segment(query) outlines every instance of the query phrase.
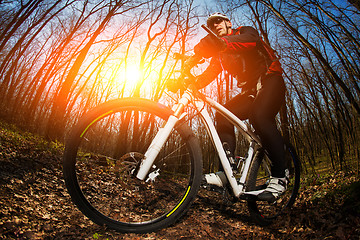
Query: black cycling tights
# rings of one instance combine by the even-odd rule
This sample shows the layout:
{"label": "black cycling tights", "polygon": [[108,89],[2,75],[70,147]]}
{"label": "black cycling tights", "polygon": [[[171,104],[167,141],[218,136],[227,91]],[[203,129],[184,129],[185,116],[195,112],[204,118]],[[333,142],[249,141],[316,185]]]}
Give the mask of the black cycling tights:
{"label": "black cycling tights", "polygon": [[[265,77],[262,81],[262,88],[259,90],[255,99],[248,96],[239,94],[225,104],[225,107],[228,109],[241,119],[249,119],[254,127],[256,132],[259,136],[265,149],[268,153],[269,157],[272,162],[272,167],[271,169],[273,177],[285,177],[285,160],[284,141],[276,125],[275,117],[284,102],[285,96],[285,86],[283,78],[277,74],[272,74]],[[217,128],[221,141],[229,143],[230,150],[234,153],[236,146],[236,141],[234,129],[234,126],[221,115],[217,113],[216,116],[217,124]]]}

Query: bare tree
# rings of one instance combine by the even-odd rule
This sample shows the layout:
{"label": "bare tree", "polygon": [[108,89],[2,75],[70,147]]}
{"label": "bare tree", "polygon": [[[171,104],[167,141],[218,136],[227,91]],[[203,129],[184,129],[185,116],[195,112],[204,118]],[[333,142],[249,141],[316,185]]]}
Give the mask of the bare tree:
{"label": "bare tree", "polygon": [[360,39],[359,20],[359,12],[355,10],[353,6],[345,3],[339,4],[333,1],[324,1],[320,0],[304,1],[299,0],[285,1],[260,0],[254,1],[242,0],[244,1],[235,0],[231,2],[231,9],[226,9],[236,16],[236,10],[247,10],[240,16],[246,16],[250,23],[258,29],[265,41],[272,45],[282,57],[281,62],[285,70],[285,78],[288,86],[286,112],[281,112],[282,133],[287,133],[303,157],[308,160],[310,167],[317,163],[322,156],[327,156],[334,169],[339,168],[345,169],[351,158],[351,154],[358,156],[358,148],[354,140],[359,138],[357,130],[359,125],[358,121],[359,115],[359,67],[358,63],[360,59],[359,48]]}
{"label": "bare tree", "polygon": [[65,120],[64,117],[66,113],[67,103],[68,105],[69,94],[73,83],[78,74],[79,70],[87,55],[91,47],[94,43],[97,38],[103,31],[108,23],[114,15],[118,14],[122,14],[136,7],[126,8],[118,13],[118,11],[123,5],[124,7],[124,2],[120,1],[114,1],[114,2],[104,6],[101,8],[108,8],[108,11],[104,18],[100,21],[99,25],[94,31],[88,41],[80,51],[74,62],[67,75],[65,79],[57,93],[54,99],[54,102],[49,120],[47,136],[51,139],[61,136],[64,131],[64,124]]}
{"label": "bare tree", "polygon": [[358,0],[348,0],[348,2],[354,6],[359,12],[360,10],[360,1]]}

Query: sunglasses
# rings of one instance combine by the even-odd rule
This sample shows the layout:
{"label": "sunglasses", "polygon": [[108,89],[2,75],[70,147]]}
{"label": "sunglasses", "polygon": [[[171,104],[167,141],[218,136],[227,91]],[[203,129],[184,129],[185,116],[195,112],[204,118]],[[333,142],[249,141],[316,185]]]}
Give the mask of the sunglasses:
{"label": "sunglasses", "polygon": [[211,27],[214,27],[214,24],[219,24],[223,22],[225,20],[223,18],[217,17],[219,18],[215,18],[212,22]]}

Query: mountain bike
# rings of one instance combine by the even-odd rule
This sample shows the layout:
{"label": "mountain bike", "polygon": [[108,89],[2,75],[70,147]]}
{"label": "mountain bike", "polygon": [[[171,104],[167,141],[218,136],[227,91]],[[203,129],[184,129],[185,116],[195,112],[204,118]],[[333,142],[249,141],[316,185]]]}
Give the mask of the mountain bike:
{"label": "mountain bike", "polygon": [[[63,169],[66,186],[73,201],[82,213],[96,223],[118,231],[141,233],[154,231],[172,225],[185,214],[195,199],[201,185],[212,185],[214,179],[222,179],[216,187],[229,191],[236,201],[245,201],[251,216],[261,225],[266,225],[294,203],[298,192],[300,181],[300,163],[294,148],[290,144],[286,144],[286,174],[289,181],[288,189],[280,198],[273,202],[258,201],[255,193],[265,188],[271,175],[270,170],[271,164],[259,138],[248,123],[241,120],[223,106],[195,89],[191,83],[194,77],[189,70],[198,63],[198,58],[191,58],[182,70],[180,80],[187,79],[184,91],[176,104],[170,108],[160,103],[141,98],[126,98],[109,101],[94,108],[84,115],[70,133],[65,146]],[[247,153],[242,157],[230,162],[207,108],[213,108],[224,116],[234,125],[247,141]],[[223,172],[203,175],[203,163],[201,146],[195,132],[200,126],[198,122],[192,121],[195,117],[199,117],[211,139],[224,170]],[[193,114],[187,114],[186,108],[194,109]]]}

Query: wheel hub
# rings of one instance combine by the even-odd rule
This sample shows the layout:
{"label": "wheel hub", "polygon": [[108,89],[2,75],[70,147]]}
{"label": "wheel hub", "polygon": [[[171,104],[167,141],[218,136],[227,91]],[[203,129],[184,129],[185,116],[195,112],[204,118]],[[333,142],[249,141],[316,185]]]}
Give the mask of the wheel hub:
{"label": "wheel hub", "polygon": [[142,159],[144,158],[144,155],[140,153],[136,152],[131,152],[124,154],[116,163],[115,170],[120,174],[124,174],[124,173],[128,176],[135,176],[138,169]]}

